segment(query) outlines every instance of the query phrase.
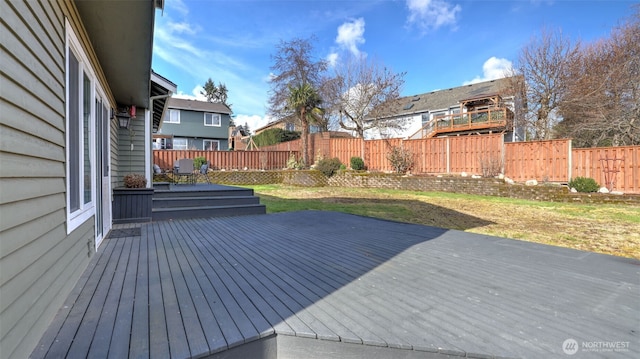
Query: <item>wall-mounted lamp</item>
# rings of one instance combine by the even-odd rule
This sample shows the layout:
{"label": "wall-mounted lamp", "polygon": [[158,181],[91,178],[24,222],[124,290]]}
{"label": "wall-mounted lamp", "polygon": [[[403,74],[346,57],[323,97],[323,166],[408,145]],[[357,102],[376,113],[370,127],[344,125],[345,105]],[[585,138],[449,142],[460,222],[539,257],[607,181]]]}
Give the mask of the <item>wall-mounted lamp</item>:
{"label": "wall-mounted lamp", "polygon": [[124,129],[128,129],[130,124],[131,116],[129,110],[130,109],[126,107],[124,108],[118,108],[118,109],[115,115],[118,121],[118,124],[119,128]]}

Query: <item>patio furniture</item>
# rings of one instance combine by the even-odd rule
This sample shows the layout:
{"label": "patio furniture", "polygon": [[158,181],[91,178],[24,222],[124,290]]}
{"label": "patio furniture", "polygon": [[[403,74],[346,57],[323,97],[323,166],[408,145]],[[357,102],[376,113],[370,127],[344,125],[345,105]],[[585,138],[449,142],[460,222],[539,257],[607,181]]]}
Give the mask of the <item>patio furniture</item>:
{"label": "patio furniture", "polygon": [[212,184],[211,183],[209,176],[208,176],[209,162],[207,161],[200,167],[199,172],[197,175],[196,183],[200,177],[204,177],[204,178],[208,184]]}
{"label": "patio furniture", "polygon": [[185,158],[177,160],[177,164],[175,169],[174,167],[174,183],[179,183],[180,178],[183,177],[185,178],[185,182],[190,184],[195,183],[194,168],[194,164],[193,159],[188,159]]}

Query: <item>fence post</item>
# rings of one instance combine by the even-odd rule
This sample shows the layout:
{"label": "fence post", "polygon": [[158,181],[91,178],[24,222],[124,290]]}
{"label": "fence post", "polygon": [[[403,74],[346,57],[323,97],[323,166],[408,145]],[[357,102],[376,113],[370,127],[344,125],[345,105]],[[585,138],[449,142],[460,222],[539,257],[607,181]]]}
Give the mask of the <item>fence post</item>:
{"label": "fence post", "polygon": [[447,137],[446,140],[446,173],[449,174],[450,172],[450,137]]}
{"label": "fence post", "polygon": [[504,134],[500,136],[501,146],[501,173],[504,175],[506,175],[505,170],[506,172],[506,165],[505,161],[506,153],[506,147],[504,138]]}
{"label": "fence post", "polygon": [[572,180],[572,153],[572,139],[569,139],[568,142],[568,182]]}

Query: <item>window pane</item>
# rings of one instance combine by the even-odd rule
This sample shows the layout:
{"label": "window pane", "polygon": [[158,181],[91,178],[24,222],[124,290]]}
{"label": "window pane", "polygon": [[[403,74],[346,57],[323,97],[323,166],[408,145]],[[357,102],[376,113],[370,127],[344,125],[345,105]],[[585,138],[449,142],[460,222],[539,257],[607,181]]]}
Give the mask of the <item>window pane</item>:
{"label": "window pane", "polygon": [[187,139],[183,138],[174,138],[173,141],[173,149],[180,150],[186,150],[187,148]]}
{"label": "window pane", "polygon": [[91,82],[87,75],[84,73],[83,86],[83,164],[84,166],[82,175],[84,195],[84,204],[91,202],[92,193],[91,192],[92,185],[91,180],[91,167],[90,144],[90,134],[91,102]]}
{"label": "window pane", "polygon": [[79,142],[80,134],[79,97],[79,63],[73,52],[69,50],[68,79],[68,110],[69,114],[68,121],[68,129],[69,133],[68,150],[69,155],[68,159],[69,177],[69,213],[74,212],[80,208],[80,185],[79,181],[80,177],[80,146]]}

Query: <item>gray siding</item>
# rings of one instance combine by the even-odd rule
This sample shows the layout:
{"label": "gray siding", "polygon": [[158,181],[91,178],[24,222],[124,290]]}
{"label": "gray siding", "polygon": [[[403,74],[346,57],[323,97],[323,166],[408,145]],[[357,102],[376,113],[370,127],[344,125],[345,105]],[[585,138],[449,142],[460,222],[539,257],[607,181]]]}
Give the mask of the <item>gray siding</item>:
{"label": "gray siding", "polygon": [[163,123],[161,129],[161,133],[166,134],[170,134],[176,137],[198,138],[228,140],[228,136],[230,116],[226,114],[221,114],[221,127],[205,126],[204,123],[204,112],[185,110],[180,110],[180,124]]}
{"label": "gray siding", "polygon": [[3,358],[27,358],[82,272],[85,268],[94,249],[94,220],[90,219],[67,236],[66,226],[65,145],[65,41],[64,14],[75,13],[73,6],[66,8],[67,2],[30,2],[0,0],[0,30],[1,36],[0,57],[0,163],[0,293],[0,345]]}
{"label": "gray siding", "polygon": [[[114,188],[124,186],[123,177],[131,173],[145,174],[145,142],[144,119],[144,110],[140,109],[136,119],[132,119],[128,130],[117,128],[118,135],[116,140],[117,146],[117,150],[118,166],[117,171],[111,172],[115,176],[117,173],[117,182]],[[133,149],[130,145],[133,144]]]}

